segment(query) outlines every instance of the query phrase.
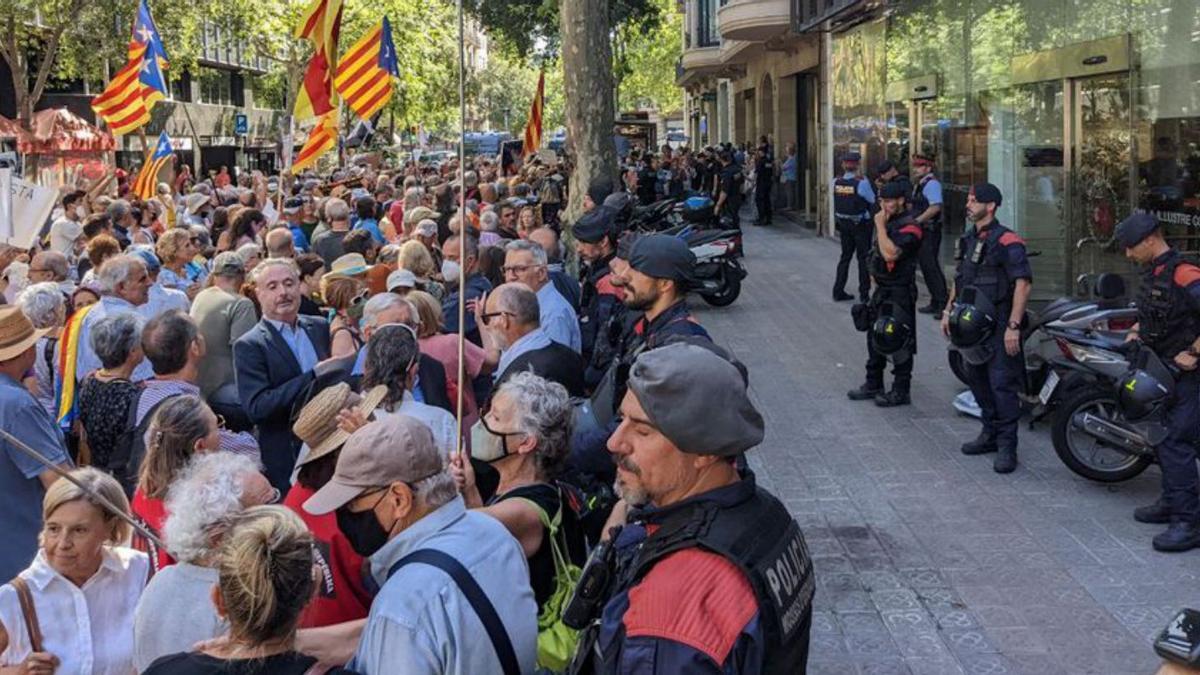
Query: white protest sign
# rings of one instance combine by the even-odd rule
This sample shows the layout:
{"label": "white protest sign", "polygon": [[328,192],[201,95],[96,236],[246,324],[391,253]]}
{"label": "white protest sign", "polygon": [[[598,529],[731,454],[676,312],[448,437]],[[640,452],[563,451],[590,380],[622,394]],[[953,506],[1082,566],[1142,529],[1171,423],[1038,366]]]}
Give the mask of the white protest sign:
{"label": "white protest sign", "polygon": [[9,244],[25,250],[32,247],[40,230],[53,209],[58,194],[55,189],[39,186],[11,175],[10,171],[4,170],[8,177],[0,176],[0,185],[8,185],[2,192],[4,201],[0,206],[0,215],[7,214],[7,217],[0,218],[0,242]]}

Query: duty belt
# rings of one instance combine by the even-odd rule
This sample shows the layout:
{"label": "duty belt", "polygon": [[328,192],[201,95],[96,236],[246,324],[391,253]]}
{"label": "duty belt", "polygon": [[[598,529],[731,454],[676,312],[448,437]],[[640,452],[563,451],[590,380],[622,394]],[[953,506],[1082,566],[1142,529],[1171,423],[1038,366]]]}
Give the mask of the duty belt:
{"label": "duty belt", "polygon": [[835,212],[835,218],[851,220],[866,220],[866,214],[862,213],[850,215]]}

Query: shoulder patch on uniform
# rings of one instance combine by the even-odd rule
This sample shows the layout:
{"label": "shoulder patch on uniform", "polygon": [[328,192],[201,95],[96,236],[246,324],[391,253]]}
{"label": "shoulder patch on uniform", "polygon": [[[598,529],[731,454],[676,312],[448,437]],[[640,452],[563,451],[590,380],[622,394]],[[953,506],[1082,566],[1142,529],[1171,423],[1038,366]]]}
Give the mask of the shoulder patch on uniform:
{"label": "shoulder patch on uniform", "polygon": [[612,283],[612,272],[603,276],[596,284],[596,289],[599,294],[603,294],[617,296],[619,299],[623,294],[622,290]]}
{"label": "shoulder patch on uniform", "polygon": [[902,233],[914,236],[920,240],[923,236],[923,232],[919,225],[913,224],[909,224],[900,228],[899,232]]}
{"label": "shoulder patch on uniform", "polygon": [[718,666],[724,663],[743,629],[758,611],[758,605],[748,579],[734,564],[721,556],[698,548],[689,548],[671,554],[659,561],[641,581],[629,591],[629,608],[623,618],[627,636],[667,639],[689,646],[706,655]]}
{"label": "shoulder patch on uniform", "polygon": [[1174,281],[1176,285],[1186,288],[1196,282],[1200,281],[1200,267],[1193,264],[1184,263],[1176,266],[1174,273]]}
{"label": "shoulder patch on uniform", "polygon": [[1025,241],[1020,236],[1013,232],[1006,232],[999,237],[999,244],[1003,246],[1007,246],[1015,244],[1025,245]]}

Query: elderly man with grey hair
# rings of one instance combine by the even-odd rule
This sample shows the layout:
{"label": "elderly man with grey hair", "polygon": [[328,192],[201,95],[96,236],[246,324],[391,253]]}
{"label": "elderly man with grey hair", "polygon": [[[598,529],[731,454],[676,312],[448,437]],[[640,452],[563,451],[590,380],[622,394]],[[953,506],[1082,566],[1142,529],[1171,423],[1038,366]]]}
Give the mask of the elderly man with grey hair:
{"label": "elderly man with grey hair", "polygon": [[70,263],[64,254],[51,250],[47,250],[36,253],[30,263],[28,271],[28,279],[30,283],[51,282],[55,283],[68,302],[76,287],[75,282],[70,279]]}
{"label": "elderly man with grey hair", "polygon": [[[146,265],[137,254],[125,254],[110,258],[102,264],[96,275],[101,291],[101,297],[99,302],[83,310],[87,312],[82,319],[76,356],[76,369],[71,375],[81,382],[87,374],[102,367],[101,363],[92,346],[91,332],[94,325],[104,317],[124,312],[141,313],[140,307],[148,301],[150,281]],[[136,382],[148,379],[154,374],[148,361],[142,361],[133,371],[131,379]]]}
{"label": "elderly man with grey hair", "polygon": [[[355,390],[359,390],[366,367],[369,340],[378,328],[391,324],[403,324],[418,334],[420,327],[419,313],[410,301],[397,294],[387,292],[377,294],[370,298],[364,307],[361,325],[365,343],[358,353],[348,381]],[[418,354],[416,375],[411,388],[411,395],[415,401],[452,412],[454,407],[449,395],[445,368],[441,362],[427,354]]]}
{"label": "elderly man with grey hair", "polygon": [[140,673],[156,659],[169,654],[191,651],[196,643],[223,635],[229,626],[217,613],[211,599],[212,589],[218,582],[217,556],[222,540],[233,518],[247,508],[277,502],[278,495],[251,459],[227,452],[196,455],[184,469],[169,490],[166,502],[168,515],[163,530],[167,548],[177,562],[154,575],[140,596],[134,616],[134,665]]}
{"label": "elderly man with grey hair", "polygon": [[293,235],[285,222],[275,227],[268,232],[265,238],[267,253],[269,258],[284,258],[295,259],[297,254]]}
{"label": "elderly man with grey hair", "polygon": [[131,203],[123,199],[115,199],[108,204],[105,210],[106,215],[110,218],[112,224],[114,236],[125,250],[130,244],[129,229],[136,224],[134,219]]}
{"label": "elderly man with grey hair", "polygon": [[54,419],[58,417],[55,402],[55,389],[58,367],[58,342],[66,317],[66,302],[57,284],[47,281],[34,284],[25,288],[18,297],[17,304],[36,329],[51,329],[47,334],[39,338],[35,345],[36,359],[34,363],[33,394]]}
{"label": "elderly man with grey hair", "polygon": [[540,311],[539,320],[541,328],[550,339],[580,354],[582,343],[578,318],[575,310],[551,282],[546,250],[535,241],[517,240],[508,243],[505,248],[505,260],[503,268],[506,282],[521,282],[536,293]]}
{"label": "elderly man with grey hair", "polygon": [[538,296],[527,286],[517,281],[501,285],[477,304],[475,316],[479,325],[486,350],[500,350],[501,356],[496,372],[496,385],[500,385],[518,372],[530,371],[564,386],[572,396],[584,396],[583,370],[584,365],[579,354],[568,347],[553,340],[540,328],[540,312]]}
{"label": "elderly man with grey hair", "polygon": [[528,235],[528,240],[541,246],[546,253],[550,279],[556,289],[570,304],[573,310],[578,314],[581,301],[582,291],[581,285],[578,279],[566,272],[563,260],[563,250],[558,233],[548,227],[541,227],[531,231]]}
{"label": "elderly man with grey hair", "polygon": [[345,200],[338,198],[330,198],[324,204],[324,212],[327,229],[315,235],[312,244],[312,251],[320,255],[325,262],[327,268],[332,268],[333,261],[345,253],[342,242],[350,230],[350,208]]}

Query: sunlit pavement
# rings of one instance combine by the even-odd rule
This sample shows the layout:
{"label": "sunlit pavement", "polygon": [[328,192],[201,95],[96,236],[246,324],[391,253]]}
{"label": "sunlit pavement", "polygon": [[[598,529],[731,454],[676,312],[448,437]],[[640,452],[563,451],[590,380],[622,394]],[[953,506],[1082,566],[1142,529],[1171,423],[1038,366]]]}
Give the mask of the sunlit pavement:
{"label": "sunlit pavement", "polygon": [[955,413],[950,401],[962,389],[946,365],[944,343],[932,318],[921,315],[912,406],[888,409],[847,400],[845,392],[863,382],[866,337],[852,329],[848,303],[832,303],[831,288],[839,247],[835,241],[817,238],[779,217],[771,228],[745,226],[748,275],[740,298],[729,308],[709,308],[695,296],[692,303],[701,322],[749,368],[753,396],[766,420],[766,442],[749,455],[760,482],[785,501],[805,532],[818,575],[809,673],[1107,673],[1129,675],[1153,672],[1157,662],[1150,641],[1179,606],[1200,607],[1200,551],[1171,555],[1153,552],[1150,539],[1163,528],[1134,522],[1131,510],[1158,497],[1159,472],[1153,467],[1133,481],[1110,487],[1076,478],[1054,455],[1046,425],[1029,432],[1022,421],[1018,471],[1005,477],[992,473],[992,456],[964,457],[957,448],[978,433],[978,422]]}

